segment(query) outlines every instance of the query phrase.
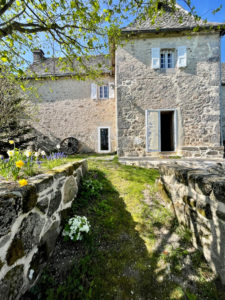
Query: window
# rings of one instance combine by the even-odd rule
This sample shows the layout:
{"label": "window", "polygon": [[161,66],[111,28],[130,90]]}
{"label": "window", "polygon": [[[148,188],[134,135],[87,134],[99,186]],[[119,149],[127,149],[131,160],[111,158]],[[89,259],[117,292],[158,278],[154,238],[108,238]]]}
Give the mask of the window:
{"label": "window", "polygon": [[186,46],[180,46],[176,48],[178,49],[171,49],[161,48],[163,49],[157,48],[152,48],[151,51],[152,68],[155,69],[168,69],[175,68],[175,66],[178,68],[183,68],[187,67],[187,50]]}
{"label": "window", "polygon": [[160,57],[160,67],[161,69],[174,68],[174,53],[171,51],[169,51],[161,50]]}
{"label": "window", "polygon": [[105,86],[100,86],[99,89],[99,98],[102,99],[108,99],[109,97],[109,89],[108,85],[103,85]]}
{"label": "window", "polygon": [[92,83],[91,86],[91,99],[97,100],[98,99],[114,99],[115,95],[114,90],[115,90],[115,86],[114,82],[108,82],[110,83],[100,86],[99,87],[96,83]]}
{"label": "window", "polygon": [[99,127],[98,130],[98,152],[110,152],[110,127]]}

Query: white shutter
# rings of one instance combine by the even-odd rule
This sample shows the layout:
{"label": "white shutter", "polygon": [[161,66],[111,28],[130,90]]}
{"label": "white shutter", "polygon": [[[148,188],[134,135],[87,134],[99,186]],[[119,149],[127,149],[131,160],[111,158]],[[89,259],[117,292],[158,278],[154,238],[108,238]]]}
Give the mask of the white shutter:
{"label": "white shutter", "polygon": [[178,62],[177,64],[179,68],[182,67],[186,67],[187,65],[187,51],[186,46],[182,46],[178,47]]}
{"label": "white shutter", "polygon": [[160,67],[160,48],[152,48],[152,68],[155,69],[159,69]]}
{"label": "white shutter", "polygon": [[115,87],[114,82],[110,82],[109,85],[109,98],[111,99],[115,97],[114,94],[115,94],[114,91]]}
{"label": "white shutter", "polygon": [[161,132],[160,125],[160,111],[158,110],[146,110],[146,148],[147,152],[152,152],[157,151],[157,152],[161,151],[160,138],[160,130]]}
{"label": "white shutter", "polygon": [[93,83],[91,85],[91,99],[97,99],[97,85]]}

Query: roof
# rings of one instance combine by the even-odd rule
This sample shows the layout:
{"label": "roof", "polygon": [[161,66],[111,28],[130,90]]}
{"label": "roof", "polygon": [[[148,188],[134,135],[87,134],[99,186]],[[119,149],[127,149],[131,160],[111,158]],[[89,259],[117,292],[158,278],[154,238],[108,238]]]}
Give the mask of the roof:
{"label": "roof", "polygon": [[45,77],[54,76],[58,77],[71,76],[79,74],[85,74],[85,70],[87,72],[88,68],[98,70],[102,73],[107,74],[111,74],[111,65],[110,58],[108,58],[104,55],[99,55],[95,56],[91,56],[88,60],[84,58],[84,63],[87,69],[82,68],[81,64],[78,60],[74,59],[69,66],[69,63],[64,60],[66,59],[56,58],[47,58],[43,57],[41,60],[37,61],[30,65],[29,70],[29,77],[33,77],[33,75],[40,77]]}
{"label": "roof", "polygon": [[[195,28],[197,25],[201,28],[210,28],[219,29],[218,26],[225,25],[225,23],[206,22],[203,20],[198,20],[186,10],[182,7],[176,3],[176,11],[170,6],[162,2],[162,10],[157,13],[153,24],[149,17],[145,20],[138,18],[135,21],[125,28],[122,28],[122,33],[149,32],[177,31],[188,30]],[[223,32],[225,28],[224,26]]]}
{"label": "roof", "polygon": [[224,86],[225,84],[225,63],[222,63],[221,66],[221,81]]}

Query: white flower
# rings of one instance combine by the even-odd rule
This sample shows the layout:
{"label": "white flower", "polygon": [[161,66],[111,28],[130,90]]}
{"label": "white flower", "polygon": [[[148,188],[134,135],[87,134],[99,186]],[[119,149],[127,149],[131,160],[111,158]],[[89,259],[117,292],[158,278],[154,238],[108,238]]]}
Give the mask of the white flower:
{"label": "white flower", "polygon": [[74,217],[69,219],[68,223],[69,227],[69,230],[67,227],[66,231],[64,228],[62,235],[64,236],[68,236],[71,240],[82,240],[83,236],[83,233],[88,233],[90,229],[90,225],[85,216],[74,216]]}
{"label": "white flower", "polygon": [[60,149],[60,145],[58,143],[56,147],[58,149]]}
{"label": "white flower", "polygon": [[39,156],[39,153],[37,152],[35,152],[34,156],[37,157]]}
{"label": "white flower", "polygon": [[42,150],[41,153],[42,156],[45,156],[46,154],[44,150]]}
{"label": "white flower", "polygon": [[26,150],[24,153],[24,154],[28,159],[32,154],[32,152],[30,150]]}
{"label": "white flower", "polygon": [[8,150],[7,153],[9,157],[12,157],[14,154],[14,150]]}

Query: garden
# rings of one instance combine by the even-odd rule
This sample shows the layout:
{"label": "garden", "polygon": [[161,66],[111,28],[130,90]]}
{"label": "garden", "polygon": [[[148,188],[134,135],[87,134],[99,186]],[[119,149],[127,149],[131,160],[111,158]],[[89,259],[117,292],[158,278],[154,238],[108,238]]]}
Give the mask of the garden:
{"label": "garden", "polygon": [[57,152],[53,152],[47,155],[44,150],[34,151],[29,150],[31,149],[23,150],[16,147],[16,143],[12,140],[9,140],[9,144],[12,148],[7,151],[7,158],[0,154],[0,175],[1,179],[11,180],[18,183],[21,187],[29,184],[29,177],[37,175],[53,169],[54,168],[74,160],[74,158],[70,159],[62,152],[60,152],[60,145],[56,145]]}
{"label": "garden", "polygon": [[[111,161],[98,157],[88,160],[89,171],[82,181],[79,193],[63,225],[63,230],[57,241],[52,257],[43,271],[41,278],[33,288],[23,296],[23,300],[34,299],[137,299],[186,299],[190,300],[201,299],[224,299],[225,295],[216,276],[211,270],[200,252],[192,246],[190,233],[186,228],[179,226],[173,213],[166,208],[160,191],[157,184],[158,171],[122,165],[115,158]],[[75,156],[68,159],[77,159],[81,156]]]}

